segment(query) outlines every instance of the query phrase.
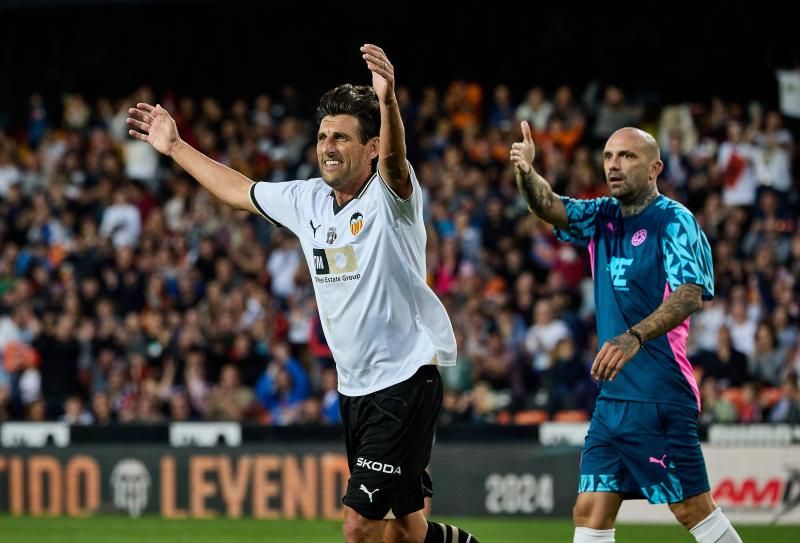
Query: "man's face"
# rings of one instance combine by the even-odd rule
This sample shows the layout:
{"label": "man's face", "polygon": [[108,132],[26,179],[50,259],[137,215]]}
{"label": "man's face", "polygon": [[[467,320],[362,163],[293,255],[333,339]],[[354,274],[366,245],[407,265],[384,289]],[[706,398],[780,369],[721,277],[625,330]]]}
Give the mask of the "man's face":
{"label": "man's face", "polygon": [[661,161],[648,156],[645,146],[639,135],[632,131],[620,131],[612,135],[606,144],[603,154],[604,169],[608,186],[611,195],[623,203],[632,201],[652,184],[655,185],[657,175],[660,171]]}
{"label": "man's face", "polygon": [[371,162],[378,154],[378,138],[373,138],[366,143],[362,143],[359,128],[359,122],[356,117],[349,115],[325,116],[320,123],[317,142],[317,155],[319,167],[324,180],[333,190],[343,190],[364,180],[371,173]]}

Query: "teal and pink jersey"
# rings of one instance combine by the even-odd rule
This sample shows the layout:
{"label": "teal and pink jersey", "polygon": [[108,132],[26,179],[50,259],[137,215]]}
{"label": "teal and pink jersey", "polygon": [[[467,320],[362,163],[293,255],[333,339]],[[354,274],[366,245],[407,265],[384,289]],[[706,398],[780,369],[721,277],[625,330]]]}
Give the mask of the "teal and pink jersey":
{"label": "teal and pink jersey", "polygon": [[[588,247],[593,275],[598,339],[600,345],[649,316],[680,285],[688,283],[698,284],[703,288],[703,300],[711,300],[714,295],[712,255],[708,241],[691,212],[680,203],[661,195],[635,216],[623,217],[617,200],[609,197],[587,200],[578,200],[562,197],[569,221],[567,229],[555,229],[560,240]],[[675,404],[700,408],[699,393],[691,365],[686,356],[686,345],[690,323],[687,319],[667,334],[649,341],[624,367],[614,380],[600,382],[600,398]]]}

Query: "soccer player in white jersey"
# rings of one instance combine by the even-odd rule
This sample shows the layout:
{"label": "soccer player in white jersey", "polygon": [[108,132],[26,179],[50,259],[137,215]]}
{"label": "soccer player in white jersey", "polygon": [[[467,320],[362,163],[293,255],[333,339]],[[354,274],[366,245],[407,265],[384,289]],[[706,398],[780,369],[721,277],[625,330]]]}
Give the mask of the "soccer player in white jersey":
{"label": "soccer player in white jersey", "polygon": [[[317,153],[322,178],[278,183],[255,182],[195,150],[180,138],[174,121],[163,107],[140,103],[129,110],[130,136],[147,142],[173,159],[217,198],[237,209],[248,210],[297,234],[312,276],[323,328],[336,362],[350,476],[343,502],[345,506],[344,536],[348,543],[382,541],[396,543],[477,542],[470,534],[453,526],[426,521],[422,513],[425,497],[433,495],[431,481],[425,469],[429,462],[435,425],[442,401],[442,385],[437,366],[454,365],[456,357],[456,340],[445,308],[425,283],[425,231],[422,216],[422,197],[419,183],[406,157],[405,134],[394,90],[394,68],[381,48],[367,43],[360,50],[372,77],[372,87],[342,85],[326,93],[320,101]],[[377,158],[377,172],[371,168]]]}

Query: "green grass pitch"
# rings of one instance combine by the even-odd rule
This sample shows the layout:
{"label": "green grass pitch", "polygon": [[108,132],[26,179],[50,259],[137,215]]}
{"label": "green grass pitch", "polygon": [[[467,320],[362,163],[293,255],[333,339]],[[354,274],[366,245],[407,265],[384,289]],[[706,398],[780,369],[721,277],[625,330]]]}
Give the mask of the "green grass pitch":
{"label": "green grass pitch", "polygon": [[[0,516],[0,542],[5,543],[271,543],[330,543],[342,541],[340,522],[317,520],[255,520],[251,519],[171,520],[150,517],[135,519],[120,517],[95,517],[86,519],[13,517]],[[435,518],[434,520],[455,524],[472,531],[482,543],[563,543],[573,541],[570,521],[509,518]],[[679,526],[649,525],[645,526],[621,525],[617,530],[616,540],[621,543],[648,541],[663,543],[691,543],[694,539]],[[739,532],[745,542],[771,543],[797,543],[800,539],[800,526],[761,527],[757,526],[738,526]]]}

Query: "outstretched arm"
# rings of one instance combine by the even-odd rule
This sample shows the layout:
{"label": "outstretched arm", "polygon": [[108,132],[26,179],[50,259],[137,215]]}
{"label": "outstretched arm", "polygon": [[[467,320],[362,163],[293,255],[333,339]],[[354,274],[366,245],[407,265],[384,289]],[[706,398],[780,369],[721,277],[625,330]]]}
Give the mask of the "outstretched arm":
{"label": "outstretched arm", "polygon": [[510,158],[514,166],[515,177],[518,189],[525,200],[530,211],[545,221],[559,228],[566,228],[568,224],[568,219],[565,207],[559,197],[553,191],[549,183],[533,169],[533,161],[535,157],[535,147],[527,121],[522,121],[521,126],[523,141],[514,143],[510,152]]}
{"label": "outstretched arm", "polygon": [[232,169],[217,162],[192,147],[180,138],[175,122],[166,110],[159,105],[154,106],[144,103],[138,103],[135,108],[129,108],[127,123],[132,127],[128,133],[133,137],[151,144],[156,150],[172,158],[188,173],[204,186],[211,193],[226,204],[237,209],[257,212],[250,199],[249,191],[253,181]]}
{"label": "outstretched arm", "polygon": [[361,47],[362,54],[372,75],[372,82],[379,101],[381,118],[378,169],[381,177],[387,184],[400,198],[407,199],[412,195],[412,188],[406,156],[405,133],[394,89],[395,80],[393,67],[385,53],[380,47],[370,44],[366,44]]}
{"label": "outstretched arm", "polygon": [[[667,333],[684,321],[702,306],[702,286],[697,284],[686,283],[678,287],[653,313],[631,328],[640,334],[643,342],[658,337]],[[607,341],[596,356],[591,369],[592,376],[599,380],[613,380],[622,368],[640,349],[640,342],[634,335],[623,333]]]}

